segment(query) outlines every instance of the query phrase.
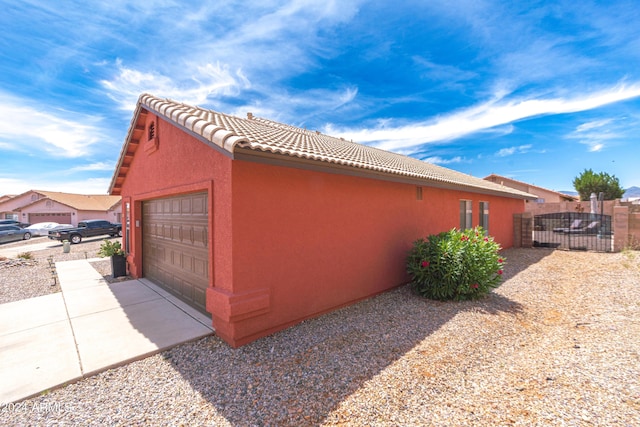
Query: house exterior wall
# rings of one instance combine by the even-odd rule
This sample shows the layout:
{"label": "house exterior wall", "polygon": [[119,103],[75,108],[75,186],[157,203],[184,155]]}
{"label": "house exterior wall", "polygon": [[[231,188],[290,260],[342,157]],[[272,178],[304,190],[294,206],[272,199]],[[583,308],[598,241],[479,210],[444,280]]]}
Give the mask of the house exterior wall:
{"label": "house exterior wall", "polygon": [[[235,307],[217,322],[214,312],[214,324],[217,333],[233,345],[242,345],[266,334],[314,316],[406,283],[405,258],[413,242],[421,237],[458,227],[460,222],[460,199],[473,201],[473,227],[479,223],[479,201],[489,202],[489,227],[496,238],[505,248],[513,244],[513,214],[524,210],[524,201],[422,186],[422,200],[417,200],[416,185],[239,161],[235,161],[233,167],[233,284]],[[214,291],[211,298],[217,299]]]}
{"label": "house exterior wall", "polygon": [[21,209],[22,217],[26,222],[29,218],[29,215],[33,213],[67,213],[71,214],[71,225],[77,226],[79,219],[78,211],[66,205],[48,199],[44,199],[31,205],[25,207]]}
{"label": "house exterior wall", "polygon": [[565,196],[557,192],[511,179],[499,176],[492,175],[483,179],[511,188],[532,194],[538,196],[538,201],[531,201],[527,203],[526,209],[529,210],[535,209],[534,206],[539,203],[557,203],[566,201],[569,196]]}
{"label": "house exterior wall", "polygon": [[[209,285],[206,298],[206,306],[217,334],[232,346],[239,346],[303,320],[398,286],[407,281],[404,260],[412,242],[418,238],[459,226],[459,203],[461,199],[473,201],[473,226],[478,223],[480,201],[489,202],[489,226],[491,234],[506,248],[513,244],[513,214],[524,212],[525,201],[422,186],[422,200],[417,200],[416,185],[232,159],[152,114],[139,116],[139,126],[155,122],[156,138],[151,144],[142,140],[128,169],[121,191],[124,212],[130,206],[129,271],[135,277],[142,277],[142,204],[147,200],[192,192],[207,191],[209,207]],[[124,236],[127,221],[123,218]]]}
{"label": "house exterior wall", "polygon": [[[142,277],[142,203],[146,200],[193,192],[207,192],[209,207],[209,255],[212,259],[209,269],[210,286],[231,291],[232,278],[231,273],[231,159],[164,121],[149,113],[141,124],[147,126],[154,121],[156,126],[157,145],[155,149],[145,150],[144,146],[147,141],[141,141],[122,187],[123,236],[130,235],[128,261],[130,274],[135,277]],[[130,229],[127,234],[126,205],[130,206]]]}
{"label": "house exterior wall", "polygon": [[112,222],[118,222],[122,209],[120,204],[107,211],[83,210],[79,210],[71,206],[50,199],[36,192],[31,191],[8,200],[0,204],[0,214],[4,220],[5,214],[10,214],[17,215],[17,219],[23,222],[29,222],[29,214],[36,213],[66,213],[71,214],[71,224],[77,226],[78,222],[89,219],[103,219]]}
{"label": "house exterior wall", "polygon": [[32,191],[29,192],[19,195],[0,203],[0,209],[1,219],[13,217],[20,221],[25,222],[28,217],[20,215],[20,208],[45,197]]}

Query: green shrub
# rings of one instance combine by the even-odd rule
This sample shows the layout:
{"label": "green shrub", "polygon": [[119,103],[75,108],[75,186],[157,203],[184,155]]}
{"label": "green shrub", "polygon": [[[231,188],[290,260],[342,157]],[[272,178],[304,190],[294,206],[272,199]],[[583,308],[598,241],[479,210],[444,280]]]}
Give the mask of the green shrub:
{"label": "green shrub", "polygon": [[26,259],[24,260],[29,260],[33,259],[33,254],[30,252],[25,252],[17,254],[17,258]]}
{"label": "green shrub", "polygon": [[486,295],[494,288],[498,287],[501,282],[505,258],[499,255],[500,246],[491,236],[487,236],[481,227],[460,231],[455,229],[415,241],[407,259],[407,270],[411,277],[411,284],[414,291],[427,298],[438,300],[465,300],[476,299]]}
{"label": "green shrub", "polygon": [[125,251],[123,250],[120,241],[112,241],[105,239],[101,245],[98,252],[98,257],[111,257],[115,255],[125,255]]}

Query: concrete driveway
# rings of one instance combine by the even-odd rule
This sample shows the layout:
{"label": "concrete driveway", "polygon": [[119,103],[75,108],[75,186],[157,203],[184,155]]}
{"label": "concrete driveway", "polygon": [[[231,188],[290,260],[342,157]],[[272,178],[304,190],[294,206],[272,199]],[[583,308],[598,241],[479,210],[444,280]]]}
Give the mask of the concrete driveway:
{"label": "concrete driveway", "polygon": [[[62,292],[0,305],[0,403],[6,404],[24,399],[59,386],[164,350],[185,342],[212,334],[211,319],[144,279],[109,284],[89,263],[90,259],[55,263]],[[25,250],[25,246],[16,248],[21,252]]]}

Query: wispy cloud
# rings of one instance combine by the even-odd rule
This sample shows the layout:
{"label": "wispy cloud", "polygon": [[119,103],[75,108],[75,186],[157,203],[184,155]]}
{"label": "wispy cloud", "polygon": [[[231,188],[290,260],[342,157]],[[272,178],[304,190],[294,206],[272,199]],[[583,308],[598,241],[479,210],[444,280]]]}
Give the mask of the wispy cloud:
{"label": "wispy cloud", "polygon": [[82,115],[40,105],[36,108],[21,100],[3,93],[0,97],[0,138],[16,141],[20,141],[22,151],[26,147],[33,152],[42,151],[46,152],[53,156],[72,157],[80,157],[90,152],[91,146],[99,141],[103,133],[97,125],[100,121],[100,117]]}
{"label": "wispy cloud", "polygon": [[430,156],[432,157],[423,158],[422,160],[429,163],[438,164],[448,164],[461,163],[466,161],[462,158],[463,157],[458,156],[448,159],[443,158],[439,156]]}
{"label": "wispy cloud", "polygon": [[105,80],[101,82],[108,91],[108,96],[120,104],[121,109],[132,110],[135,106],[135,102],[141,93],[147,92],[174,99],[194,105],[200,105],[206,102],[209,96],[236,96],[240,90],[249,88],[251,85],[249,81],[243,74],[241,69],[231,70],[229,66],[218,63],[214,64],[208,63],[191,70],[185,70],[174,78],[154,72],[143,72],[125,67],[119,59],[117,63],[118,73],[112,80]]}
{"label": "wispy cloud", "polygon": [[70,168],[65,172],[70,173],[89,171],[113,171],[115,168],[115,163],[109,162],[98,162],[89,164],[78,166]]}
{"label": "wispy cloud", "polygon": [[107,194],[107,190],[110,183],[110,178],[90,178],[82,180],[50,179],[43,180],[38,178],[28,177],[24,179],[10,178],[0,176],[0,189],[11,189],[10,194],[19,194],[33,189],[37,190],[54,191],[82,194]]}
{"label": "wispy cloud", "polygon": [[[360,0],[334,1],[291,0],[285,3],[270,5],[259,2],[248,2],[242,6],[243,14],[238,14],[237,5],[199,6],[197,17],[193,13],[161,14],[166,20],[169,16],[181,29],[180,40],[165,39],[164,33],[153,34],[150,50],[154,52],[153,45],[162,45],[172,53],[172,59],[157,67],[155,58],[149,58],[154,65],[150,67],[143,55],[135,61],[130,58],[117,60],[114,64],[104,64],[106,73],[115,64],[110,76],[100,81],[109,96],[124,109],[131,110],[140,93],[148,92],[193,104],[204,105],[213,100],[220,102],[220,98],[236,97],[249,90],[267,103],[271,102],[272,92],[278,92],[277,82],[288,76],[295,75],[317,65],[318,58],[330,54],[331,47],[322,42],[319,32],[348,21],[357,11]],[[284,102],[273,109],[278,110],[288,104]]]}
{"label": "wispy cloud", "polygon": [[607,90],[585,94],[571,98],[535,98],[512,100],[505,99],[500,95],[491,100],[466,109],[431,120],[414,124],[396,127],[386,125],[383,127],[359,129],[334,127],[340,136],[391,151],[413,151],[421,145],[434,142],[451,140],[499,126],[530,118],[546,115],[567,113],[591,110],[605,105],[630,99],[640,96],[640,83],[632,85],[619,85]]}
{"label": "wispy cloud", "polygon": [[622,135],[618,133],[613,119],[603,119],[587,122],[577,126],[575,130],[566,136],[567,139],[574,139],[587,146],[589,152],[598,152],[603,150],[606,146],[607,142],[620,138]]}
{"label": "wispy cloud", "polygon": [[504,148],[498,151],[496,154],[499,157],[504,157],[512,155],[517,153],[521,154],[522,153],[526,153],[532,148],[532,144],[525,144],[527,145],[513,146],[515,147]]}

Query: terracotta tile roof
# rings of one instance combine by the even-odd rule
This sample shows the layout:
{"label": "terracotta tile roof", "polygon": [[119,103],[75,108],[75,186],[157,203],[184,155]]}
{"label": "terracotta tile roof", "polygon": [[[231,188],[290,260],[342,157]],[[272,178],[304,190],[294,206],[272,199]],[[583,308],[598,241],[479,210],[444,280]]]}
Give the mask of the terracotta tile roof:
{"label": "terracotta tile roof", "polygon": [[[245,148],[281,154],[294,157],[330,163],[425,181],[425,185],[441,183],[446,185],[477,192],[488,192],[516,198],[535,199],[532,195],[410,157],[390,152],[312,131],[256,117],[241,118],[160,98],[144,93],[138,100],[138,106],[130,127],[127,141],[131,140],[136,124],[136,117],[143,109],[147,109],[186,129],[201,138],[213,144],[233,156],[235,148]],[[110,189],[112,193],[127,150],[125,143]]]}
{"label": "terracotta tile roof", "polygon": [[579,197],[570,195],[546,188],[538,186],[521,181],[495,174],[492,174],[482,179],[492,182],[496,182],[500,181],[504,186],[504,182],[516,184],[530,189],[529,191],[541,190],[549,193],[553,193],[557,195],[561,198],[567,201],[579,201]]}
{"label": "terracotta tile roof", "polygon": [[66,205],[76,209],[76,210],[97,211],[107,211],[122,201],[120,196],[104,195],[87,195],[57,192],[34,190],[36,192],[43,195],[52,200]]}

